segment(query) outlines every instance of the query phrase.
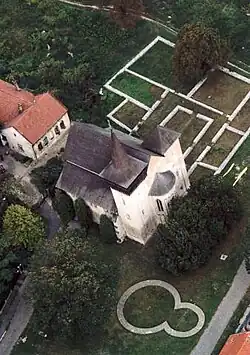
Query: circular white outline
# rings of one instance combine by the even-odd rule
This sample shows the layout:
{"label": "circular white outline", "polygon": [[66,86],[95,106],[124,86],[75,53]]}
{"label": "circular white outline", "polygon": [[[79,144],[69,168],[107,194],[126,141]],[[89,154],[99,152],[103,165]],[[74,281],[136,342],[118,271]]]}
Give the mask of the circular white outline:
{"label": "circular white outline", "polygon": [[[205,315],[203,311],[197,306],[191,303],[187,302],[181,302],[180,294],[172,285],[166,282],[159,280],[148,280],[137,283],[126,290],[119,300],[117,307],[117,316],[119,321],[124,328],[133,333],[144,335],[152,334],[159,332],[163,330],[168,334],[175,337],[184,338],[192,336],[199,332],[205,324]],[[184,308],[189,309],[197,315],[198,319],[196,326],[190,330],[186,331],[176,331],[165,321],[159,325],[153,327],[147,328],[136,327],[127,321],[124,315],[124,308],[125,304],[130,296],[137,291],[148,286],[154,286],[161,287],[165,289],[170,292],[173,296],[175,301],[174,310],[180,309]]]}

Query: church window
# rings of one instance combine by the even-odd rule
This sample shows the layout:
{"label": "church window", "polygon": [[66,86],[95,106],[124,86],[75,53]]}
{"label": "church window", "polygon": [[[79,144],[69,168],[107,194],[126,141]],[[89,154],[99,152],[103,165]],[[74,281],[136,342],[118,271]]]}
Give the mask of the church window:
{"label": "church window", "polygon": [[164,212],[164,210],[163,205],[161,200],[157,199],[157,201],[156,199],[157,205],[159,212]]}

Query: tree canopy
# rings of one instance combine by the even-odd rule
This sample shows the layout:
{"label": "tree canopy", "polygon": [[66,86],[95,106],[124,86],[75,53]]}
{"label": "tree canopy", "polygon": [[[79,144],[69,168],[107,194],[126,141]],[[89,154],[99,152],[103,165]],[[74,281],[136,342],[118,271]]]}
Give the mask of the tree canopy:
{"label": "tree canopy", "polygon": [[225,238],[231,229],[241,218],[243,214],[243,209],[241,201],[241,193],[228,182],[216,177],[206,177],[195,183],[194,182],[186,196],[176,198],[171,202],[166,224],[159,227],[159,238],[157,246],[159,263],[164,269],[173,273],[178,274],[189,269],[197,268],[207,262],[211,254],[213,249],[221,240]]}
{"label": "tree canopy", "polygon": [[109,11],[111,12],[111,16],[114,20],[120,27],[125,28],[135,27],[136,23],[140,18],[144,11],[144,7],[143,2],[142,0],[113,0],[110,4],[114,7]]}
{"label": "tree canopy", "polygon": [[73,202],[69,195],[62,191],[57,189],[53,198],[52,201],[53,208],[56,210],[60,218],[63,225],[67,226],[69,222],[73,220],[75,216],[75,211]]}
{"label": "tree canopy", "polygon": [[33,298],[35,307],[34,322],[34,328],[39,330],[48,331],[51,336],[56,336],[70,338],[77,338],[96,331],[98,326],[102,325],[108,314],[113,302],[114,292],[113,286],[116,284],[116,270],[98,259],[94,251],[94,249],[86,238],[82,238],[81,231],[77,230],[72,230],[65,233],[58,233],[50,242],[46,241],[34,255],[31,270],[30,292]]}
{"label": "tree canopy", "polygon": [[226,44],[212,28],[207,28],[200,24],[191,24],[189,25],[185,25],[181,30],[178,35],[173,58],[173,71],[176,81],[181,84],[195,83],[210,69],[226,63],[229,55],[229,50]]}
{"label": "tree canopy", "polygon": [[36,246],[39,241],[45,237],[45,230],[43,221],[41,217],[25,207],[20,205],[10,205],[6,210],[4,214],[3,223],[3,232],[5,236],[6,243],[13,246],[24,246],[25,248],[32,249]]}

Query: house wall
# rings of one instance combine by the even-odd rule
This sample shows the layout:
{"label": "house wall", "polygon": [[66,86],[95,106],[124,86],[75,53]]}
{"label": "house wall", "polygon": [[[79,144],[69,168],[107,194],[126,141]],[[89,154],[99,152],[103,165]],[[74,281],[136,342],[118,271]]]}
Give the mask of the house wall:
{"label": "house wall", "polygon": [[[1,141],[5,146],[8,141],[8,143],[10,148],[11,149],[21,154],[36,160],[35,154],[33,150],[32,144],[18,132],[15,128],[11,127],[3,129],[2,128]],[[2,136],[3,135],[7,138],[7,142],[4,140]]]}
{"label": "house wall", "polygon": [[[38,141],[34,144],[33,149],[37,159],[41,157],[44,153],[46,153],[49,148],[55,143],[69,130],[70,126],[70,120],[67,112],[66,114],[62,116],[46,134]],[[66,128],[62,128],[61,129],[60,124],[63,120],[65,127]],[[39,150],[39,145],[41,144],[42,146],[42,150]],[[57,128],[56,130],[56,126],[58,129],[59,134],[56,134]],[[48,144],[46,146],[45,141],[48,140]]]}
{"label": "house wall", "polygon": [[[15,151],[23,155],[31,158],[35,160],[42,156],[52,145],[56,142],[69,130],[70,126],[70,121],[67,113],[61,117],[51,129],[37,142],[33,145],[13,127],[10,127],[2,130],[1,141],[5,146],[6,142],[3,138],[2,135],[6,137],[10,148]],[[48,140],[48,144],[44,146],[44,140],[46,136]],[[65,125],[64,129],[60,127],[60,123],[63,121]],[[41,143],[43,147],[41,151],[38,149],[39,143]],[[57,126],[60,134],[55,134],[55,130]]]}

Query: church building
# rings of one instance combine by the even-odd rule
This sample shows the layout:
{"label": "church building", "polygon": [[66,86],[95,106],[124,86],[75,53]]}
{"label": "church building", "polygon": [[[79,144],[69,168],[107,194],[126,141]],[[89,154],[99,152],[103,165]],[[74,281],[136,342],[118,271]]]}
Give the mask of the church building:
{"label": "church building", "polygon": [[158,224],[162,222],[167,214],[169,203],[174,196],[185,194],[190,185],[185,163],[179,139],[179,134],[158,125],[143,141],[130,135],[109,128],[104,129],[91,124],[75,122],[71,125],[65,151],[65,161],[63,170],[56,186],[65,192],[74,200],[81,197],[91,209],[94,221],[99,223],[101,214],[107,215],[114,223],[118,239],[122,242],[126,236],[144,245],[156,229]]}

